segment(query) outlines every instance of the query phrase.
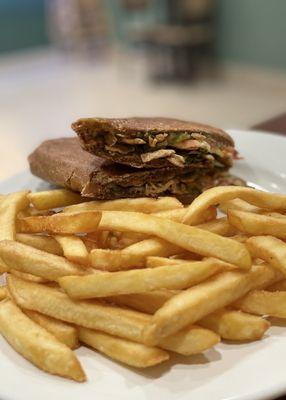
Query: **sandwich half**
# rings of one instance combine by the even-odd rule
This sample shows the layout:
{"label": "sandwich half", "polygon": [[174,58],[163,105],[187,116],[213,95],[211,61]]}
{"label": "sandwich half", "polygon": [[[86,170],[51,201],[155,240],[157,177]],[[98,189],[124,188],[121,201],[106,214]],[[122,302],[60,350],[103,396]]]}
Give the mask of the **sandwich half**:
{"label": "sandwich half", "polygon": [[82,118],[72,124],[72,128],[77,134],[84,149],[97,156],[119,163],[138,168],[152,168],[175,167],[179,168],[200,167],[205,164],[212,168],[216,167],[227,168],[231,167],[235,153],[234,143],[231,137],[223,130],[202,124],[166,118],[132,118],[116,119],[94,118]]}
{"label": "sandwich half", "polygon": [[30,170],[33,174],[49,182],[78,192],[83,196],[102,200],[123,198],[168,196],[175,196],[187,204],[204,190],[213,186],[226,185],[245,185],[244,181],[236,177],[229,175],[225,167],[210,168],[205,165],[202,169],[191,166],[187,169],[168,164],[160,169],[140,169],[109,162],[87,152],[83,150],[77,138],[62,138],[43,142],[29,157]]}

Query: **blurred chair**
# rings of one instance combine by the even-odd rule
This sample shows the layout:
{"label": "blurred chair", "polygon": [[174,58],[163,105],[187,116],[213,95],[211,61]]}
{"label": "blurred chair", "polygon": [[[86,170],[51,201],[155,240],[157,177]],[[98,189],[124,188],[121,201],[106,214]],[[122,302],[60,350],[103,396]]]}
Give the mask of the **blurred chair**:
{"label": "blurred chair", "polygon": [[174,19],[178,19],[181,21],[185,20],[187,21],[194,20],[198,21],[200,20],[202,21],[209,17],[213,14],[214,8],[214,0],[170,0],[169,3],[169,9]]}
{"label": "blurred chair", "polygon": [[110,34],[111,28],[106,8],[105,2],[101,0],[47,0],[48,29],[52,43],[62,50],[71,53],[75,53],[85,57],[92,57],[102,55],[108,49],[110,42]]}
{"label": "blurred chair", "polygon": [[144,9],[149,6],[152,1],[153,0],[121,0],[121,3],[125,9],[132,10],[132,11],[136,10],[136,11]]}
{"label": "blurred chair", "polygon": [[165,21],[157,24],[144,30],[139,30],[136,32],[130,32],[130,37],[133,42],[138,43],[144,42],[147,46],[150,71],[152,78],[158,80],[188,80],[193,79],[203,71],[205,73],[212,72],[214,68],[215,26],[215,0],[165,0],[165,8],[166,12]]}

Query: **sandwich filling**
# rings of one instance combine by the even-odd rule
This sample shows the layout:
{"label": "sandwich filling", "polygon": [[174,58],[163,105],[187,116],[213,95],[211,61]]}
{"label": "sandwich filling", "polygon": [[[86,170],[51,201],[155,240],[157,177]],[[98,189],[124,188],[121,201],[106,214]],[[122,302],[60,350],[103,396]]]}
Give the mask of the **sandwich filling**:
{"label": "sandwich filling", "polygon": [[245,182],[241,179],[234,176],[225,171],[217,171],[212,174],[200,173],[193,173],[175,176],[167,180],[162,178],[158,180],[148,180],[137,185],[122,181],[117,183],[111,182],[104,186],[104,191],[101,190],[100,193],[96,193],[96,185],[93,185],[93,179],[83,188],[82,194],[86,196],[104,196],[104,198],[142,197],[146,196],[151,197],[165,196],[167,195],[186,198],[189,201],[197,196],[205,190],[212,187],[222,185],[230,185],[245,186]]}
{"label": "sandwich filling", "polygon": [[150,132],[137,132],[125,134],[110,131],[100,132],[93,131],[92,135],[85,134],[84,144],[86,149],[92,152],[101,151],[115,155],[125,155],[136,154],[140,156],[142,163],[147,164],[155,160],[164,159],[172,165],[182,168],[186,167],[192,164],[206,160],[215,166],[231,166],[234,154],[234,148],[221,142],[215,141],[212,137],[202,133],[197,133],[183,132],[179,133],[173,132],[164,133]]}

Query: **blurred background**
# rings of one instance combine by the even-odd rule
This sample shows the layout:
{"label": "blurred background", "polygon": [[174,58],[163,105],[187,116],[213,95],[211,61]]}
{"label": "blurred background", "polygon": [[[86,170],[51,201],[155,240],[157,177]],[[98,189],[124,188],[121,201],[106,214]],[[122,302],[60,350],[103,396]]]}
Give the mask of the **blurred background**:
{"label": "blurred background", "polygon": [[0,0],[0,136],[2,140],[0,148],[0,179],[23,168],[28,153],[45,138],[72,134],[70,125],[76,118],[86,116],[167,116],[200,121],[226,128],[246,128],[286,111],[286,0],[59,0]]}

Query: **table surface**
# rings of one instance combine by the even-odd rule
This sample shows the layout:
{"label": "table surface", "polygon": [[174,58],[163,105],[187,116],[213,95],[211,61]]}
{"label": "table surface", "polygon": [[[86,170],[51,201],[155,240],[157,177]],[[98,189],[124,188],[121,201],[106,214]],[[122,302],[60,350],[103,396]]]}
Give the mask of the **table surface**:
{"label": "table surface", "polygon": [[259,123],[253,126],[252,129],[268,131],[286,135],[286,113],[284,113],[277,116],[261,123]]}

